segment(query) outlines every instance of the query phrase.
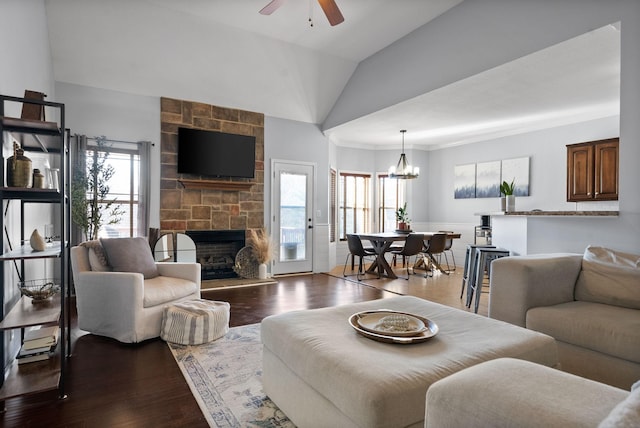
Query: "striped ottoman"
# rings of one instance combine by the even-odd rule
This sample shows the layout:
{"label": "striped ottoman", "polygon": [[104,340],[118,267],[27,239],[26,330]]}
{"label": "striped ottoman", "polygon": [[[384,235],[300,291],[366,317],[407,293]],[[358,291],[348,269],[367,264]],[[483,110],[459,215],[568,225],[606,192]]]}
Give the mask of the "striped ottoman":
{"label": "striped ottoman", "polygon": [[161,338],[168,342],[185,345],[197,345],[209,342],[224,336],[229,330],[230,303],[226,302],[195,299],[167,305],[164,309],[161,328]]}

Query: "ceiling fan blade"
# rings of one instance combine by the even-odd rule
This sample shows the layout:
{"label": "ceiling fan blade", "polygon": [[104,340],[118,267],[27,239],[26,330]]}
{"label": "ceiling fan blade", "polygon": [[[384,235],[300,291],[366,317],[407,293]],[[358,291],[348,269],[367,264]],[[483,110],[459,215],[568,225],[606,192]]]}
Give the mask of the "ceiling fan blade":
{"label": "ceiling fan blade", "polygon": [[285,0],[272,0],[272,1],[259,11],[259,13],[265,15],[269,15],[271,14],[279,8],[283,4]]}
{"label": "ceiling fan blade", "polygon": [[336,4],[334,0],[317,0],[323,10],[331,26],[334,26],[343,22],[344,18],[341,12]]}

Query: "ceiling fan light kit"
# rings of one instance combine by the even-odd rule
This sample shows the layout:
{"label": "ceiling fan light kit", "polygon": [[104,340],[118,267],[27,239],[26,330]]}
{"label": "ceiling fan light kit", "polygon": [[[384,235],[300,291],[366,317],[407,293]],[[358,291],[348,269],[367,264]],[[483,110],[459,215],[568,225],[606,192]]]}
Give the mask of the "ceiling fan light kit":
{"label": "ceiling fan light kit", "polygon": [[[317,0],[326,16],[331,26],[335,26],[343,22],[344,18],[340,10],[334,0]],[[264,7],[258,13],[265,15],[269,15],[274,12],[284,4],[285,0],[273,0]]]}
{"label": "ceiling fan light kit", "polygon": [[409,164],[406,158],[404,151],[404,136],[407,130],[401,130],[402,136],[402,151],[398,162],[396,166],[391,166],[388,171],[389,177],[396,179],[416,179],[419,175],[419,167],[414,167]]}

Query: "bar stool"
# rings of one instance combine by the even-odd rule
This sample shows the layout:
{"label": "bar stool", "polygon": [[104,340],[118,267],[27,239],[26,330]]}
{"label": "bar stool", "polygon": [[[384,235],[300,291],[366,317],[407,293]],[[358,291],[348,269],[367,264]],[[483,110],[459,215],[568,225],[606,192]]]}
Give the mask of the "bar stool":
{"label": "bar stool", "polygon": [[461,292],[460,299],[462,299],[466,288],[467,292],[466,306],[470,307],[471,296],[469,296],[468,289],[469,279],[474,277],[476,262],[476,250],[479,248],[495,248],[495,246],[483,244],[482,245],[468,244],[466,250],[465,261],[463,273],[462,286]]}
{"label": "bar stool", "polygon": [[476,266],[474,270],[474,276],[472,276],[468,283],[467,296],[467,307],[470,308],[475,291],[475,299],[474,312],[477,314],[484,280],[484,274],[486,269],[488,279],[490,278],[491,272],[491,262],[496,259],[503,257],[508,257],[510,254],[509,250],[493,247],[495,248],[480,248],[476,249]]}

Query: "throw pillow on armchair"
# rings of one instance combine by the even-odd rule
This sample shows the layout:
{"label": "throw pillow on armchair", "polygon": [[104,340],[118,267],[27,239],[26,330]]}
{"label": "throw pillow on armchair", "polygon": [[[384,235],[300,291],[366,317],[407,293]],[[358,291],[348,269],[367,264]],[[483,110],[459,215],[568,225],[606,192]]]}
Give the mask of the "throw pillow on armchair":
{"label": "throw pillow on armchair", "polygon": [[114,272],[133,272],[142,273],[145,279],[151,279],[157,277],[159,273],[154,260],[147,239],[140,237],[132,238],[106,238],[100,240],[106,254],[108,262]]}

